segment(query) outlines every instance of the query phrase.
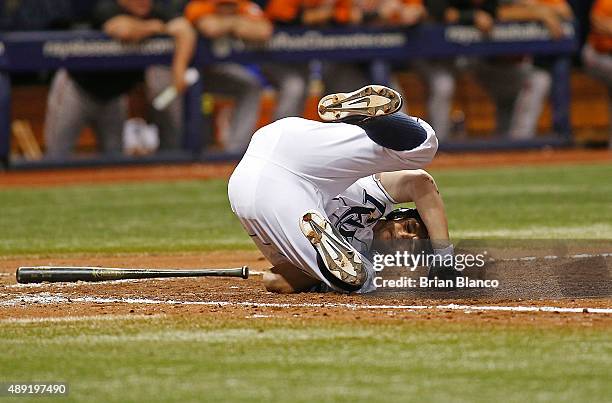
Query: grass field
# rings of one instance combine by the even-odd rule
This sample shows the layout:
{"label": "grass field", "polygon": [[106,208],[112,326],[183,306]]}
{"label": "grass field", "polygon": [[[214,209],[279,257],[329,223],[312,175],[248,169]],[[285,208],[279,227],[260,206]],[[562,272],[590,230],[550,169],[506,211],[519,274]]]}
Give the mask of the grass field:
{"label": "grass field", "polygon": [[[226,182],[219,180],[170,183],[118,184],[0,190],[0,227],[12,229],[0,232],[0,255],[65,253],[168,252],[244,249],[255,248],[230,210],[226,194]],[[466,170],[433,172],[446,202],[452,235],[456,238],[579,238],[612,239],[612,165],[594,165]]]}
{"label": "grass field", "polygon": [[71,401],[123,402],[128,401],[347,401],[489,402],[499,400],[506,402],[552,401],[556,402],[609,401],[612,391],[609,380],[611,342],[608,329],[575,329],[451,324],[440,321],[426,322],[401,321],[387,324],[302,323],[298,322],[276,323],[263,319],[232,321],[208,321],[151,317],[134,319],[51,322],[22,322],[2,323],[0,327],[0,362],[12,364],[0,366],[0,380],[51,380],[69,382]]}
{"label": "grass field", "polygon": [[[0,381],[62,381],[70,383],[69,401],[322,401],[515,402],[610,401],[612,362],[609,314],[596,323],[586,314],[584,321],[562,322],[538,323],[537,318],[526,313],[512,321],[479,319],[475,314],[453,313],[470,319],[446,320],[444,312],[430,320],[418,319],[354,320],[355,312],[347,309],[342,320],[311,320],[246,316],[241,310],[233,316],[222,310],[202,314],[141,316],[137,314],[53,320],[0,320]],[[176,253],[255,248],[228,207],[225,180],[135,183],[0,189],[0,261],[11,256],[138,253],[143,252]],[[515,238],[612,239],[612,164],[433,171],[446,203],[453,238]],[[131,306],[121,306],[122,312],[128,313]]]}

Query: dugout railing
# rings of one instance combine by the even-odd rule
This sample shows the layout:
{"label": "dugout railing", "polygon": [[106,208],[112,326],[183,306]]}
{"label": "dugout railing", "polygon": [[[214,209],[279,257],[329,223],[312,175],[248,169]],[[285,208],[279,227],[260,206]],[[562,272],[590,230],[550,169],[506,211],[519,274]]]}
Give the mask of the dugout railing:
{"label": "dugout railing", "polygon": [[[425,24],[407,29],[334,28],[318,30],[299,28],[279,28],[265,45],[254,46],[232,38],[210,41],[200,38],[193,65],[201,67],[207,64],[230,61],[253,64],[264,62],[306,62],[310,60],[357,62],[370,62],[382,66],[391,61],[406,62],[419,59],[471,56],[479,57],[532,55],[552,58],[553,85],[551,94],[554,136],[539,140],[512,142],[499,139],[442,144],[441,149],[490,149],[531,147],[545,145],[566,145],[571,143],[569,79],[572,55],[577,51],[578,43],[573,24],[564,24],[564,39],[552,40],[547,29],[538,23],[497,24],[491,34],[486,37],[474,27],[457,25],[444,26]],[[170,63],[174,47],[171,38],[156,37],[137,44],[127,44],[112,40],[99,31],[46,31],[42,32],[16,32],[0,34],[0,158],[5,166],[10,164],[11,73],[46,71],[63,67],[73,70],[114,70],[141,69],[151,65]],[[12,161],[14,167],[33,167],[49,165],[85,165],[152,162],[171,162],[235,158],[235,155],[211,154],[205,151],[211,135],[210,125],[205,124],[201,104],[201,96],[206,85],[205,76],[185,94],[185,131],[183,135],[183,152],[157,155],[145,158],[89,158],[84,160],[27,162]],[[388,68],[372,68],[374,82],[388,82]]]}

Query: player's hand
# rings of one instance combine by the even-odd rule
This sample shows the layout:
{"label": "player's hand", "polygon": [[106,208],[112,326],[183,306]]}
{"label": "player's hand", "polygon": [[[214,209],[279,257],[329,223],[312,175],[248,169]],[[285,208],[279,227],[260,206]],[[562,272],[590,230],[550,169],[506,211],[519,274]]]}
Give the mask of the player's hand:
{"label": "player's hand", "polygon": [[185,77],[186,69],[182,68],[173,68],[172,74],[173,80],[173,85],[176,89],[179,94],[180,94],[184,93],[187,87],[187,82],[185,81]]}
{"label": "player's hand", "polygon": [[481,10],[477,10],[474,15],[474,25],[481,31],[486,34],[488,34],[492,31],[494,24],[494,20],[492,16],[488,13]]}
{"label": "player's hand", "polygon": [[407,26],[411,26],[416,24],[420,22],[420,21],[423,16],[423,10],[417,7],[403,7],[400,11],[400,24]]}
{"label": "player's hand", "polygon": [[381,18],[385,21],[390,21],[394,15],[397,15],[400,11],[401,6],[399,2],[395,0],[391,0],[389,1],[383,1],[378,7],[378,13]]}
{"label": "player's hand", "polygon": [[158,19],[152,19],[147,21],[146,20],[147,27],[150,31],[151,35],[157,35],[166,34],[166,23]]}

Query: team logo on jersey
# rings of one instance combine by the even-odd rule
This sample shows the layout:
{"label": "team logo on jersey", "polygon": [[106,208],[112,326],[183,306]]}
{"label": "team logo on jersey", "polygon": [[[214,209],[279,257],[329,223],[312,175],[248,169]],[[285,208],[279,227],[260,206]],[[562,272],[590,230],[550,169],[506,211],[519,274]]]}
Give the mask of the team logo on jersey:
{"label": "team logo on jersey", "polygon": [[363,206],[350,206],[345,212],[339,216],[336,226],[339,231],[344,237],[353,238],[358,230],[362,229],[375,223],[383,216],[386,209],[386,205],[370,195],[364,189],[363,194]]}

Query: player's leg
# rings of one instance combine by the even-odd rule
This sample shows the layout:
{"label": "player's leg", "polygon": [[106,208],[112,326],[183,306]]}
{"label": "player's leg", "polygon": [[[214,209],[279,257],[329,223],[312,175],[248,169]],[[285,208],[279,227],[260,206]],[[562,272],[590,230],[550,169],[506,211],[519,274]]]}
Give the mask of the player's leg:
{"label": "player's leg", "polygon": [[[154,110],[151,106],[149,111],[150,119],[159,129],[159,150],[176,150],[180,148],[182,139],[181,134],[183,131],[183,97],[179,96],[162,111]],[[172,73],[170,67],[159,65],[149,66],[145,72],[146,94],[148,104],[151,105],[153,99],[165,89],[172,84]]]}
{"label": "player's leg", "polygon": [[346,93],[335,93],[325,96],[319,101],[318,108],[319,115],[322,120],[329,122],[345,121],[350,122],[346,119],[355,118],[361,119],[393,114],[401,109],[402,105],[402,99],[400,94],[396,91],[390,88],[380,85],[367,85],[355,91]]}
{"label": "player's leg", "polygon": [[356,91],[348,93],[338,93],[327,95],[320,100],[318,108],[319,116],[326,122],[342,122],[356,125],[364,129],[368,137],[376,143],[386,148],[397,151],[407,151],[415,149],[427,141],[429,136],[428,129],[433,133],[433,129],[426,123],[418,118],[412,117],[400,112],[403,102],[400,93],[388,87],[377,85],[368,85]]}
{"label": "player's leg", "polygon": [[89,102],[87,95],[69,75],[66,70],[61,69],[57,72],[53,80],[48,98],[44,132],[45,142],[47,149],[46,154],[48,158],[57,159],[64,159],[70,157],[73,151],[79,136],[86,123],[86,109]]}
{"label": "player's leg", "polygon": [[264,285],[267,291],[284,294],[297,293],[311,290],[315,287],[321,284],[321,280],[313,278],[313,277],[306,274],[290,263],[284,263],[271,268],[270,272],[264,273],[263,278]]}
{"label": "player's leg", "polygon": [[291,116],[300,116],[303,114],[307,93],[307,84],[308,72],[306,67],[294,64],[272,63],[265,63],[260,67],[267,81],[277,90],[277,103],[273,118],[275,120]]}
{"label": "player's leg", "polygon": [[[588,42],[584,47],[582,54],[582,59],[586,71],[591,75],[603,81],[608,87],[609,97],[609,101],[608,103],[610,112],[609,116],[612,116],[612,55],[600,52],[594,49]],[[609,125],[610,129],[610,141],[609,146],[612,150],[612,123]]]}
{"label": "player's leg", "polygon": [[275,205],[268,203],[259,207],[259,217],[257,221],[260,236],[266,237],[270,243],[276,246],[280,252],[294,266],[300,268],[305,275],[322,282],[340,292],[370,291],[373,272],[369,273],[371,266],[370,262],[358,253],[332,226],[319,200],[309,195],[314,193],[302,191],[299,187],[292,188],[286,185],[287,199],[281,200]]}
{"label": "player's leg", "polygon": [[[371,291],[372,274],[362,272],[371,269],[370,263],[351,248],[352,255],[361,261],[361,266],[346,268],[354,277],[348,279],[334,267],[327,267],[335,259],[340,258],[344,250],[338,244],[348,244],[345,239],[330,233],[330,225],[323,207],[323,201],[315,188],[309,183],[284,170],[267,166],[261,169],[262,160],[250,159],[246,156],[242,161],[230,179],[228,192],[232,208],[255,243],[273,265],[289,263],[299,269],[306,275],[323,282],[339,291]],[[328,255],[327,250],[318,253],[316,242],[311,242],[302,230],[304,216],[307,212],[315,216],[316,224],[324,228],[325,234],[318,234],[325,246],[337,247],[332,257]]]}
{"label": "player's leg", "polygon": [[108,101],[96,101],[97,106],[95,115],[90,117],[92,127],[96,135],[98,142],[98,148],[102,150],[105,154],[114,155],[122,154],[122,137],[124,124],[128,116],[128,102],[127,95],[121,95]]}
{"label": "player's leg", "polygon": [[508,134],[510,138],[518,140],[525,139],[531,139],[536,135],[538,123],[542,110],[544,106],[552,84],[552,79],[551,75],[546,69],[533,66],[531,66],[524,84],[521,89],[515,102],[510,126]]}
{"label": "player's leg", "polygon": [[[288,118],[277,121],[261,129],[266,132],[254,135],[247,153],[264,157],[302,178],[307,179],[317,190],[326,203],[335,197],[361,178],[380,172],[422,168],[431,161],[437,150],[437,141],[434,130],[423,120],[397,112],[393,113],[402,103],[398,101],[388,114],[350,123],[324,123],[298,118]],[[381,94],[380,86],[373,86],[371,95],[366,95],[366,99],[391,97],[396,98],[397,93],[389,89]],[[350,109],[368,108],[367,106],[349,105]],[[349,116],[360,118],[357,113]]]}
{"label": "player's leg", "polygon": [[495,61],[480,61],[475,65],[477,77],[479,82],[486,90],[495,101],[496,107],[496,131],[503,136],[507,135],[510,129],[514,110],[514,106],[520,90],[525,85],[529,70],[524,63],[502,63]]}
{"label": "player's leg", "polygon": [[456,83],[451,67],[446,68],[445,65],[439,65],[435,64],[430,72],[427,73],[429,89],[429,96],[427,102],[427,110],[428,118],[435,130],[438,138],[443,141],[449,137],[451,130],[451,109]]}
{"label": "player's leg", "polygon": [[226,144],[226,150],[232,152],[244,152],[247,147],[255,129],[259,115],[262,88],[258,78],[244,66],[232,63],[223,63],[209,67],[203,74],[207,84],[207,91],[230,96],[235,99],[235,105],[231,116],[229,137]]}
{"label": "player's leg", "polygon": [[312,209],[303,214],[299,224],[303,234],[317,251],[317,263],[321,273],[329,283],[343,290],[352,292],[361,289],[369,278],[368,269],[370,264],[334,226],[324,212]]}

